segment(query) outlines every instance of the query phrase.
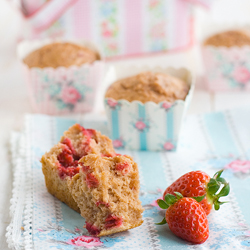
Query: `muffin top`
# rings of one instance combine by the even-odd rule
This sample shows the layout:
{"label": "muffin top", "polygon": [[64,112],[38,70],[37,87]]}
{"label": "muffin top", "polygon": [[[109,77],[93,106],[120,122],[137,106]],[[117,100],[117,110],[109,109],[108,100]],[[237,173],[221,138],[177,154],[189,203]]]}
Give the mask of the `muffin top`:
{"label": "muffin top", "polygon": [[50,67],[56,68],[61,66],[65,67],[69,67],[73,65],[79,66],[86,63],[92,63],[96,60],[100,60],[100,56],[94,51],[88,48],[71,43],[60,43],[52,43],[44,46],[30,53],[23,61],[26,64],[31,68],[33,67],[37,67],[41,68]]}
{"label": "muffin top", "polygon": [[227,47],[238,46],[240,47],[246,45],[250,45],[250,38],[249,34],[245,31],[239,30],[232,30],[230,31],[222,32],[208,38],[204,43],[204,45],[209,45],[218,47],[219,46],[223,46]]}
{"label": "muffin top", "polygon": [[173,102],[176,100],[184,100],[189,91],[189,87],[187,83],[180,79],[170,75],[162,73],[147,72],[143,72],[135,76],[125,78],[117,81],[112,84],[108,89],[105,96],[107,98],[112,98],[116,100],[124,99],[130,102],[135,100],[140,101],[143,103],[150,101],[157,103],[164,101]]}

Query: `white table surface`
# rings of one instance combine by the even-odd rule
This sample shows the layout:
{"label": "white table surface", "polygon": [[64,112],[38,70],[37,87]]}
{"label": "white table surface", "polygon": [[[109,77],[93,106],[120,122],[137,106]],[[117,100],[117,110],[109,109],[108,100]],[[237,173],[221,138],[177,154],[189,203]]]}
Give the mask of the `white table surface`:
{"label": "white table surface", "polygon": [[[24,114],[32,112],[30,104],[28,99],[26,87],[24,82],[19,63],[15,56],[14,44],[16,31],[21,27],[19,25],[20,19],[7,7],[6,0],[1,0],[0,13],[1,20],[0,25],[1,42],[0,43],[0,157],[1,161],[0,170],[1,171],[0,178],[0,250],[8,250],[5,238],[6,228],[10,221],[9,212],[9,203],[12,193],[12,169],[10,160],[9,145],[10,134],[12,130],[21,130],[23,123]],[[187,115],[196,114],[200,114],[204,112],[210,112],[244,106],[250,106],[250,92],[210,93],[203,89],[199,82],[196,87],[192,101]],[[185,54],[175,55],[165,55],[133,60],[127,60],[124,62],[115,63],[116,65],[131,64],[145,64],[160,65],[183,66],[194,68],[198,75],[202,74],[201,60],[199,56],[199,51],[196,47],[194,50]],[[214,16],[217,12],[217,17],[221,17],[221,5],[224,5],[222,0],[217,2],[217,6],[213,12]],[[234,9],[238,6],[238,0],[231,0],[231,2],[236,4],[231,6],[232,12],[229,16],[231,17],[235,13]],[[248,1],[241,1],[246,4]],[[224,0],[224,2],[228,3],[228,0]],[[245,15],[249,20],[249,15]],[[245,11],[248,8],[244,7]],[[223,11],[224,17],[225,12]],[[250,7],[250,5],[245,6]]]}

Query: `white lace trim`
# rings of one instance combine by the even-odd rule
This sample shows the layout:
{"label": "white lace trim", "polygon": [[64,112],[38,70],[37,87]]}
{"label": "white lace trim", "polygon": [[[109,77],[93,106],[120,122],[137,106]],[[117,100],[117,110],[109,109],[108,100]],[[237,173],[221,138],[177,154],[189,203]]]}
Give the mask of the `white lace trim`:
{"label": "white lace trim", "polygon": [[144,222],[147,226],[148,230],[150,234],[151,241],[153,249],[156,250],[160,250],[162,249],[159,243],[161,241],[158,239],[158,235],[157,232],[153,218],[147,217],[145,219],[144,217]]}
{"label": "white lace trim", "polygon": [[32,134],[33,130],[31,130],[32,126],[31,122],[32,120],[29,114],[25,118],[25,133],[24,131],[26,144],[26,171],[27,179],[25,187],[26,193],[25,202],[24,221],[23,221],[25,232],[24,231],[24,236],[25,250],[32,250],[33,248],[32,236],[33,212],[33,187],[31,167],[33,158],[33,155],[31,149],[31,142]]}
{"label": "white lace trim", "polygon": [[14,181],[13,182],[12,197],[10,201],[10,211],[11,221],[9,225],[6,230],[6,240],[9,248],[18,250],[24,248],[24,243],[22,235],[22,224],[24,205],[24,200],[25,192],[24,187],[26,179],[25,164],[25,143],[24,136],[20,133],[14,131],[11,135],[10,143],[11,149],[12,161],[13,177]]}

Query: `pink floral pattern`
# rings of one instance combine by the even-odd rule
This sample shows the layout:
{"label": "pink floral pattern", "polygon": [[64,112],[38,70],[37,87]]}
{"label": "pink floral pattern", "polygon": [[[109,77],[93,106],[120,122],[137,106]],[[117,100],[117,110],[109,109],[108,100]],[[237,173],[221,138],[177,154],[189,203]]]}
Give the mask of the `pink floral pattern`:
{"label": "pink floral pattern", "polygon": [[68,240],[67,242],[69,245],[80,246],[88,248],[90,248],[103,245],[103,244],[100,240],[99,238],[95,237],[88,236],[82,235],[84,236],[79,236],[73,239]]}
{"label": "pink floral pattern", "polygon": [[50,103],[53,103],[54,108],[55,108],[60,111],[74,111],[79,108],[80,104],[86,102],[85,98],[89,93],[93,91],[93,89],[87,86],[82,80],[78,79],[68,79],[70,78],[64,75],[65,74],[58,76],[55,80],[54,78],[50,79],[48,74],[44,74],[43,80],[44,84],[44,91],[46,94],[48,98]]}
{"label": "pink floral pattern", "polygon": [[172,104],[168,102],[163,102],[161,107],[165,109],[166,111],[171,108]]}
{"label": "pink floral pattern", "polygon": [[173,150],[175,148],[173,144],[170,142],[165,142],[163,146],[164,149],[168,151]]}
{"label": "pink floral pattern", "polygon": [[119,110],[121,107],[121,103],[120,103],[117,101],[111,98],[109,98],[105,100],[106,103],[109,107],[110,108],[113,110]]}
{"label": "pink floral pattern", "polygon": [[68,86],[70,87],[64,87],[62,90],[62,99],[64,103],[69,104],[73,104],[73,105],[77,103],[82,97],[80,93],[79,93],[77,89],[76,89],[72,86]]}
{"label": "pink floral pattern", "polygon": [[146,124],[142,121],[137,121],[135,125],[135,127],[139,130],[143,131],[146,127]]}
{"label": "pink floral pattern", "polygon": [[242,89],[250,90],[250,64],[249,57],[250,49],[249,47],[237,48],[223,48],[225,47],[217,48],[205,47],[203,50],[203,57],[206,70],[206,75],[208,82],[207,86],[210,90],[219,91],[223,90]]}
{"label": "pink floral pattern", "polygon": [[239,66],[235,68],[232,74],[235,80],[240,83],[243,84],[247,84],[250,80],[250,73],[248,69],[246,67],[242,66]]}
{"label": "pink floral pattern", "polygon": [[230,163],[224,168],[229,169],[230,169],[234,172],[237,173],[235,172],[240,172],[246,174],[250,172],[250,161],[235,160]]}
{"label": "pink floral pattern", "polygon": [[111,107],[116,107],[117,104],[118,106],[118,102],[112,99],[108,99],[107,102],[107,104]]}
{"label": "pink floral pattern", "polygon": [[102,39],[103,47],[104,45],[105,54],[112,55],[117,55],[119,51],[118,40],[119,34],[120,32],[118,22],[118,16],[117,18],[118,12],[118,5],[117,1],[113,0],[105,1],[106,0],[101,0],[100,3],[99,16],[100,14],[100,36]]}
{"label": "pink floral pattern", "polygon": [[155,51],[167,50],[166,36],[167,24],[166,18],[166,14],[164,10],[166,1],[162,0],[150,0],[148,4],[148,12],[149,24],[147,28],[148,30],[148,38],[149,42],[150,50]]}
{"label": "pink floral pattern", "polygon": [[137,131],[142,132],[148,132],[148,131],[150,128],[150,124],[149,120],[142,118],[140,118],[137,120],[133,123],[132,122],[133,127],[137,129]]}
{"label": "pink floral pattern", "polygon": [[113,140],[113,146],[116,148],[123,148],[124,146],[124,142],[122,138],[117,139]]}

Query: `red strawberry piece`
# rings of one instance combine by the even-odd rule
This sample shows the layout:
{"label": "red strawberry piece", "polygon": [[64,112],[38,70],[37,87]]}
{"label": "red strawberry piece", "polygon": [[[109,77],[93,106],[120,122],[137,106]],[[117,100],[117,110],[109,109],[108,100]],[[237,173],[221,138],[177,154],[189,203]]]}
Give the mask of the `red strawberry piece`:
{"label": "red strawberry piece", "polygon": [[91,235],[95,236],[99,235],[101,230],[99,229],[95,226],[87,222],[86,223],[86,228]]}
{"label": "red strawberry piece", "polygon": [[65,145],[63,151],[59,154],[57,158],[61,165],[65,167],[71,166],[73,164],[74,160],[72,152],[68,147],[69,146]]}
{"label": "red strawberry piece", "polygon": [[94,188],[98,187],[99,183],[97,179],[94,175],[95,174],[89,173],[87,173],[86,177],[86,181],[88,188]]}
{"label": "red strawberry piece", "polygon": [[93,137],[96,133],[97,132],[93,129],[86,129],[79,124],[77,124],[78,128],[84,135],[84,136],[89,137]]}
{"label": "red strawberry piece", "polygon": [[107,203],[103,201],[97,201],[96,204],[97,207],[101,205],[104,205],[105,207],[109,207],[109,203]]}
{"label": "red strawberry piece", "polygon": [[77,155],[76,154],[75,150],[72,144],[72,141],[68,138],[64,138],[62,142],[60,143],[67,145],[69,149],[72,153],[73,155]]}
{"label": "red strawberry piece", "polygon": [[166,212],[165,217],[162,222],[156,224],[161,225],[167,223],[171,231],[177,236],[183,239],[193,243],[199,244],[204,243],[207,239],[209,235],[209,229],[208,222],[205,211],[202,207],[199,202],[192,198],[184,197],[179,193],[175,192],[176,196],[169,194],[165,195],[165,200],[157,200],[158,205],[163,209],[167,209]]}
{"label": "red strawberry piece", "polygon": [[226,202],[220,202],[218,198],[228,195],[230,190],[229,184],[224,179],[220,177],[223,171],[222,170],[215,173],[212,179],[206,172],[198,171],[194,171],[186,173],[170,185],[164,192],[163,197],[164,198],[166,194],[174,194],[174,192],[179,192],[185,197],[191,197],[206,196],[200,203],[208,216],[214,204],[215,211],[219,209],[221,204]]}
{"label": "red strawberry piece", "polygon": [[122,218],[116,217],[118,216],[110,215],[105,219],[105,227],[106,229],[110,229],[116,227],[120,227],[122,224]]}
{"label": "red strawberry piece", "polygon": [[72,177],[78,173],[79,173],[80,167],[66,167],[68,168],[63,167],[59,167],[59,176],[63,179],[67,176]]}
{"label": "red strawberry piece", "polygon": [[115,169],[119,171],[122,171],[120,172],[124,175],[126,174],[130,171],[131,167],[131,164],[127,162],[123,162],[125,163],[116,163]]}

